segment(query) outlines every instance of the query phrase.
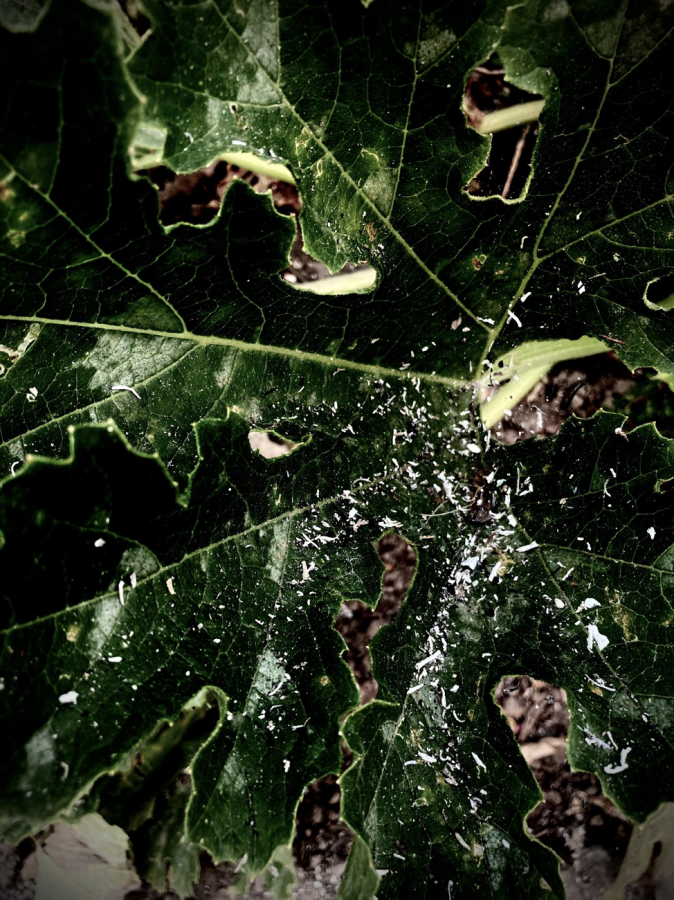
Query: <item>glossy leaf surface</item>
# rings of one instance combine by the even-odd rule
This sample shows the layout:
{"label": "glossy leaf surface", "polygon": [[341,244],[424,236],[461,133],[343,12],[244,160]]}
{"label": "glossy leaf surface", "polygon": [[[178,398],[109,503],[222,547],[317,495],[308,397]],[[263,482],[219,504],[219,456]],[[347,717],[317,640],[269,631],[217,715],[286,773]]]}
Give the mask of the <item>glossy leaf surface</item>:
{"label": "glossy leaf surface", "polygon": [[[573,765],[595,771],[625,812],[640,822],[673,793],[671,642],[671,445],[648,426],[624,438],[618,416],[568,423],[556,440],[507,449],[488,445],[472,401],[486,361],[525,341],[600,337],[630,363],[672,372],[670,310],[642,297],[671,266],[667,37],[671,10],[652,4],[530,2],[509,11],[501,4],[355,4],[346,16],[339,3],[146,3],[153,30],[133,48],[120,13],[66,0],[53,5],[38,24],[2,32],[3,118],[0,137],[2,252],[0,279],[0,465],[6,478],[0,491],[4,756],[0,809],[5,837],[16,840],[68,812],[106,772],[126,771],[134,753],[205,691],[217,702],[219,722],[190,758],[192,794],[150,839],[188,891],[198,846],[255,874],[291,839],[296,805],[308,781],[341,767],[340,719],[359,702],[333,622],[345,598],[376,604],[382,569],[373,544],[389,529],[402,533],[417,548],[418,571],[400,615],[372,644],[379,697],[341,725],[358,761],[342,778],[344,817],[359,836],[348,872],[362,875],[379,897],[468,895],[562,897],[555,857],[525,834],[522,822],[539,791],[491,694],[503,675],[526,673],[565,687],[573,714],[569,750]],[[365,259],[380,272],[372,293],[324,297],[297,291],[280,278],[295,233],[293,224],[242,184],[232,185],[212,226],[162,228],[155,189],[130,169],[150,137],[173,168],[190,171],[238,147],[291,166],[304,202],[302,225],[307,247],[332,267]],[[483,165],[491,140],[466,127],[460,103],[467,74],[496,50],[513,83],[546,99],[530,182],[520,202],[472,199],[463,188]],[[250,447],[250,430],[272,430],[299,445],[289,455],[265,460]]]}

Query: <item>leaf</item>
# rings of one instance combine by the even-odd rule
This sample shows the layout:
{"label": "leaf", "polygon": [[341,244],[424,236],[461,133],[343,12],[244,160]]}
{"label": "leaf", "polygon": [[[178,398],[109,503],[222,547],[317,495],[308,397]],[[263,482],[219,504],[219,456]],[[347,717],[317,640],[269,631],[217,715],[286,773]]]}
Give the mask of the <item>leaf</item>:
{"label": "leaf", "polygon": [[[165,135],[164,158],[178,172],[192,171],[231,149],[244,149],[289,165],[303,198],[302,227],[306,248],[336,270],[347,260],[367,260],[382,276],[370,303],[386,300],[389,317],[401,326],[393,346],[385,331],[375,349],[380,360],[393,351],[400,364],[418,351],[418,336],[432,335],[437,344],[414,366],[468,378],[494,344],[504,350],[530,340],[602,337],[630,366],[647,365],[672,373],[671,319],[643,301],[648,281],[671,272],[674,237],[669,224],[673,193],[668,164],[671,153],[670,105],[657,88],[666,72],[674,13],[653,0],[613,0],[569,5],[539,0],[517,5],[451,2],[435,7],[377,3],[344,16],[338,3],[284,3],[279,10],[261,0],[182,5],[147,0],[154,33],[129,60],[130,71],[147,100],[143,116]],[[508,81],[545,99],[531,177],[522,202],[474,200],[463,189],[484,164],[491,140],[467,128],[460,106],[467,72],[496,52],[505,67]],[[181,33],[196,36],[189,52],[182,50]],[[460,314],[468,332],[448,327]]]}
{"label": "leaf", "polygon": [[[458,892],[499,883],[502,897],[523,886],[527,896],[564,895],[545,855],[539,857],[518,826],[504,832],[502,822],[520,822],[514,806],[527,790],[529,807],[536,803],[536,789],[491,696],[502,677],[519,671],[566,687],[571,714],[568,750],[572,766],[598,773],[605,790],[631,818],[642,822],[674,788],[674,759],[671,749],[673,687],[667,662],[655,674],[650,640],[656,640],[664,663],[671,653],[671,602],[666,595],[670,569],[672,496],[658,486],[674,476],[672,446],[647,425],[631,433],[627,442],[620,433],[621,417],[605,413],[586,423],[568,421],[557,438],[542,444],[530,442],[499,453],[494,461],[500,487],[491,498],[492,508],[511,517],[514,528],[492,523],[463,550],[464,562],[439,577],[445,588],[433,590],[443,562],[431,549],[420,555],[419,569],[409,598],[394,623],[373,639],[372,652],[380,699],[351,715],[344,725],[345,737],[361,759],[342,777],[345,819],[373,848],[375,867],[389,869],[377,896],[392,897],[420,882],[453,883]],[[652,784],[652,759],[658,759],[658,787]],[[504,873],[504,855],[509,856],[513,882]]]}
{"label": "leaf", "polygon": [[373,900],[379,883],[379,875],[373,870],[372,862],[367,845],[360,837],[356,836],[349,855],[344,875],[340,884],[338,895],[339,900]]}
{"label": "leaf", "polygon": [[[344,816],[358,836],[343,890],[373,856],[380,898],[426,896],[563,897],[555,856],[525,834],[521,821],[541,795],[491,694],[503,675],[524,672],[566,688],[572,713],[570,761],[599,774],[608,793],[638,822],[673,795],[670,594],[671,446],[650,427],[622,436],[620,416],[568,423],[557,440],[504,449],[486,441],[472,399],[487,360],[526,342],[604,340],[627,361],[673,374],[667,309],[645,305],[643,292],[669,265],[668,182],[653,177],[672,132],[654,84],[667,77],[669,16],[659,5],[529,3],[515,8],[453,3],[429,12],[377,1],[344,14],[339,5],[191,4],[147,3],[153,31],[132,49],[121,12],[65,0],[50,7],[36,31],[1,35],[6,94],[0,147],[2,436],[2,719],[6,736],[0,814],[4,836],[14,841],[98,798],[102,779],[124,780],[132,760],[203,691],[216,698],[220,720],[197,749],[180,735],[192,776],[190,797],[176,792],[160,821],[147,819],[153,799],[129,795],[125,828],[151,821],[143,864],[186,894],[195,875],[195,846],[238,865],[244,882],[265,869],[291,838],[297,803],[307,782],[341,767],[339,723],[359,698],[332,624],[344,598],[376,603],[382,571],[373,544],[393,528],[414,544],[420,562],[401,614],[372,643],[379,698],[347,718],[341,728],[359,759],[342,777]],[[130,171],[130,156],[188,171],[236,148],[289,165],[304,200],[302,225],[307,247],[336,270],[346,259],[370,261],[380,278],[371,294],[319,296],[295,290],[280,278],[296,229],[263,197],[235,183],[210,227],[160,226],[155,188]],[[497,50],[512,83],[545,98],[531,179],[521,203],[473,199],[462,189],[485,162],[490,139],[466,128],[460,105],[466,73]],[[267,460],[251,449],[249,433],[270,430],[296,446],[289,455]],[[160,746],[154,772],[168,774]]]}

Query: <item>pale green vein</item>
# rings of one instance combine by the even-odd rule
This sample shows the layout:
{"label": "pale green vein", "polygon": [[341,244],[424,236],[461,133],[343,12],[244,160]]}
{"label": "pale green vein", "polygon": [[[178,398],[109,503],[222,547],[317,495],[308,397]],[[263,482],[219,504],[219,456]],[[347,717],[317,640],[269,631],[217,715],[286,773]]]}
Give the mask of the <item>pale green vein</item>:
{"label": "pale green vein", "polygon": [[421,3],[420,1],[414,59],[414,78],[410,93],[402,141],[395,185],[393,191],[390,207],[386,218],[390,219],[396,202],[403,163],[405,150],[413,104],[419,77],[417,65],[420,39],[422,15]]}
{"label": "pale green vein", "polygon": [[[284,521],[292,520],[340,501],[344,497],[337,495],[306,506],[293,509],[272,518],[188,552],[179,560],[163,565],[147,576],[138,580],[132,592],[174,570],[193,559],[231,543],[235,543],[243,538]],[[16,624],[0,631],[0,636],[8,636],[13,633],[59,617],[90,606],[103,600],[118,597],[117,590],[112,590],[25,623]],[[358,494],[370,489],[375,486],[395,479],[395,474],[391,473],[353,487],[350,491],[351,495]],[[30,471],[28,466],[16,477],[24,477]],[[61,465],[66,465],[72,462],[72,455],[69,460],[62,461]],[[109,534],[105,530],[101,534]],[[156,558],[155,554],[149,551]]]}
{"label": "pale green vein", "polygon": [[579,554],[615,565],[620,565],[631,566],[649,571],[655,574],[662,575],[674,576],[674,571],[660,568],[655,566],[630,560],[615,557],[611,557],[593,551],[589,551],[579,547],[564,547],[543,541],[539,546],[546,548],[562,553],[568,553],[574,555]]}
{"label": "pale green vein", "polygon": [[[559,253],[567,251],[569,248],[590,238],[597,235],[602,236],[604,231],[616,226],[659,206],[674,201],[674,194],[668,194],[663,197],[646,206],[640,208],[604,224],[588,232],[540,258],[539,262],[542,262]],[[654,250],[652,249],[673,250],[674,248],[655,248],[651,245],[647,245],[643,247],[630,247],[633,249]]]}
{"label": "pale green vein", "polygon": [[404,369],[394,369],[306,351],[238,340],[210,335],[198,335],[187,331],[179,333],[103,323],[77,322],[33,316],[0,315],[0,321],[16,321],[77,328],[83,328],[189,341],[205,346],[220,346],[233,348],[241,351],[286,357],[301,362],[308,362],[328,367],[333,367],[360,372],[378,377],[387,377],[407,380],[418,379],[426,383],[434,383],[456,388],[470,387],[471,382],[430,373],[426,373]]}

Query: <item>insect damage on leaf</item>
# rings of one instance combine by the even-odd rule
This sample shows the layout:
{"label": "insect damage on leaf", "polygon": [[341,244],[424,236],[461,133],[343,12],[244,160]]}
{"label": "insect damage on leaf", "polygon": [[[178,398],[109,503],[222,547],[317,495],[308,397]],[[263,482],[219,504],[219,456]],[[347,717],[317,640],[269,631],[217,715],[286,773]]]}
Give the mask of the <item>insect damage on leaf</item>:
{"label": "insect damage on leaf", "polygon": [[[123,824],[138,848],[139,867],[185,894],[197,877],[195,847],[231,863],[243,888],[257,873],[275,871],[290,890],[287,849],[306,784],[342,768],[340,727],[354,757],[341,777],[342,815],[357,837],[344,879],[344,897],[359,883],[380,898],[493,896],[562,897],[556,857],[521,829],[540,793],[492,694],[503,678],[517,672],[563,687],[569,698],[572,766],[596,773],[606,791],[632,820],[642,822],[674,794],[670,491],[660,489],[674,474],[671,444],[649,425],[627,432],[622,417],[604,412],[586,421],[570,419],[557,437],[512,447],[501,446],[479,419],[479,390],[520,347],[546,372],[552,362],[541,348],[606,342],[629,368],[654,367],[663,379],[674,376],[668,305],[671,190],[652,174],[667,169],[672,132],[665,125],[672,9],[654,1],[602,5],[449,3],[434,10],[376,0],[345,13],[337,1],[221,6],[145,0],[137,13],[66,0],[45,8],[42,20],[22,13],[3,18],[0,63],[7,88],[0,136],[0,277],[2,715],[6,740],[0,798],[2,833],[16,841],[89,803],[90,813],[113,818],[113,801],[101,787],[133,780],[154,750],[170,784],[146,799],[159,818]],[[485,140],[465,125],[465,76],[479,66],[490,85],[498,63],[523,102],[487,115],[517,111],[524,131],[542,113],[534,162],[497,178],[477,203],[464,187],[484,162]],[[345,599],[375,606],[380,592],[381,563],[374,545],[385,534],[399,532],[415,548],[415,580],[394,619],[371,642],[377,698],[362,706],[334,623]],[[351,262],[378,272],[361,293],[307,293],[282,278],[298,230],[226,162],[229,185],[222,198],[222,160],[245,154],[291,173],[302,202],[302,245],[329,273]],[[217,698],[218,724],[194,746],[182,724],[195,697]],[[169,185],[200,172],[194,191],[167,222]],[[190,779],[173,778],[162,735],[189,761]],[[167,200],[162,224],[156,189],[133,169],[153,169]]]}
{"label": "insect damage on leaf", "polygon": [[[481,134],[491,135],[489,153],[485,168],[471,179],[466,188],[467,193],[474,197],[499,196],[506,200],[519,199],[524,192],[531,170],[531,163],[539,128],[538,119],[544,104],[541,98],[520,89],[506,81],[507,72],[498,59],[492,56],[483,64],[475,68],[468,77],[463,105],[467,124]],[[474,268],[479,269],[483,262],[477,257],[473,262]]]}
{"label": "insect damage on leaf", "polygon": [[158,188],[160,204],[160,217],[163,224],[169,226],[182,222],[197,224],[208,224],[216,217],[226,190],[235,180],[242,180],[258,193],[269,193],[275,209],[281,214],[296,217],[297,232],[290,251],[290,266],[283,271],[282,278],[290,284],[320,293],[345,293],[373,286],[376,279],[376,271],[366,264],[347,263],[339,272],[332,274],[329,268],[305,251],[299,217],[302,209],[302,202],[289,170],[276,163],[268,163],[253,154],[227,154],[227,158],[211,164],[196,172],[178,175],[162,165],[137,173],[146,175]]}

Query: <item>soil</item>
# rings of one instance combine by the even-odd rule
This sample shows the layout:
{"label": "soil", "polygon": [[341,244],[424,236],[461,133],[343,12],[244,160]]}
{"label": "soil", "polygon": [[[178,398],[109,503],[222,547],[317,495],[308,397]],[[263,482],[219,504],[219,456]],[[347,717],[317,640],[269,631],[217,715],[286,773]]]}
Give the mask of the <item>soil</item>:
{"label": "soil", "polygon": [[0,897],[4,900],[33,900],[35,893],[35,881],[31,878],[27,878],[23,867],[26,859],[33,849],[32,842],[25,841],[15,847],[0,840]]}
{"label": "soil", "polygon": [[527,827],[532,835],[555,851],[562,859],[562,874],[569,900],[600,900],[606,888],[616,879],[633,828],[629,822],[602,792],[598,779],[593,774],[571,771],[565,750],[569,719],[568,708],[564,691],[554,686],[523,676],[503,680],[496,692],[496,699],[507,717],[545,798],[527,817]]}
{"label": "soil", "polygon": [[[353,839],[353,834],[346,824],[339,819],[341,795],[336,774],[314,782],[308,787],[298,809],[296,834],[293,844],[293,853],[298,876],[298,883],[295,896],[298,900],[328,900],[336,897]],[[350,757],[345,753],[344,768],[350,763]]]}

